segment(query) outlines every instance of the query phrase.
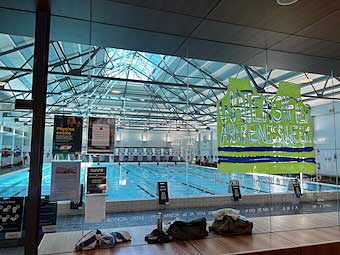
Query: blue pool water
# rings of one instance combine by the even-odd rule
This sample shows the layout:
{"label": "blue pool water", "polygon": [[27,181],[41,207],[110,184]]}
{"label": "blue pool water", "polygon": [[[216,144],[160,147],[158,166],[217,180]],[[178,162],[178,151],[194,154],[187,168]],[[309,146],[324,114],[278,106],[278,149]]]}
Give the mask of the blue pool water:
{"label": "blue pool water", "polygon": [[[169,188],[169,194],[171,198],[186,197],[198,197],[218,195],[228,195],[228,184],[231,179],[236,179],[240,181],[241,190],[242,194],[261,193],[274,193],[291,192],[288,187],[290,180],[284,177],[270,175],[240,174],[234,173],[230,174],[220,173],[216,169],[189,165],[188,168],[184,165],[169,165],[143,164],[139,166],[135,164],[128,164],[120,166],[116,164],[100,164],[107,166],[108,174],[107,200],[151,199],[156,197],[157,181],[167,181]],[[19,196],[27,196],[28,175],[28,171],[24,170],[1,176],[0,177],[0,197]],[[42,195],[48,195],[50,191],[51,171],[51,164],[44,164],[43,170],[42,191]],[[315,191],[336,190],[337,187],[333,185],[321,184],[310,182],[303,182],[304,191]],[[81,183],[84,183],[84,179],[86,166],[82,166]]]}

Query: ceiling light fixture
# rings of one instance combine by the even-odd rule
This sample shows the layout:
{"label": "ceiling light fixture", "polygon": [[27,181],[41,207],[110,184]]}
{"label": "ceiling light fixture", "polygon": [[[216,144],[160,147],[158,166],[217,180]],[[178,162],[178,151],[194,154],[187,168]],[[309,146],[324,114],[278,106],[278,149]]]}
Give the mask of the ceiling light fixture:
{"label": "ceiling light fixture", "polygon": [[120,90],[112,90],[111,92],[114,94],[120,94]]}
{"label": "ceiling light fixture", "polygon": [[300,80],[300,83],[304,84],[307,83],[312,83],[313,81],[313,79],[307,78]]}
{"label": "ceiling light fixture", "polygon": [[281,6],[288,6],[296,3],[297,2],[299,1],[297,0],[276,0],[277,4]]}
{"label": "ceiling light fixture", "polygon": [[6,81],[0,81],[0,88],[2,88],[8,83]]}

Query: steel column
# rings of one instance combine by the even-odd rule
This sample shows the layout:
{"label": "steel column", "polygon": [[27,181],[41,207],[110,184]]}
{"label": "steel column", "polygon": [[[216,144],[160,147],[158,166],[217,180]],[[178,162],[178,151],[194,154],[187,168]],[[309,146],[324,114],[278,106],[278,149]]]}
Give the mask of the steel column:
{"label": "steel column", "polygon": [[50,11],[47,5],[39,6],[36,15],[35,40],[32,90],[33,110],[31,144],[31,153],[29,178],[28,194],[26,216],[25,251],[25,255],[34,255],[38,254],[39,230],[39,215],[41,192],[42,169],[43,159],[45,119],[47,87],[48,65],[49,42],[50,28]]}

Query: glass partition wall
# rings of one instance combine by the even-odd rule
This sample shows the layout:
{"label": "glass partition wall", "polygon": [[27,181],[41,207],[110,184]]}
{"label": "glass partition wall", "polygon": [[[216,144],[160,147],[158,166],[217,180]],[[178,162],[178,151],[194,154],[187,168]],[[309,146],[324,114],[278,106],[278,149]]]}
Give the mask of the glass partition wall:
{"label": "glass partition wall", "polygon": [[[22,246],[24,242],[26,227],[25,216],[27,212],[26,205],[26,198],[28,194],[28,182],[30,159],[31,135],[31,110],[20,109],[16,104],[17,99],[28,100],[32,99],[31,91],[32,89],[32,73],[22,73],[19,68],[31,69],[33,65],[34,57],[33,51],[34,39],[27,37],[5,34],[0,34],[1,46],[1,52],[0,61],[2,68],[0,72],[0,169],[0,217],[1,221],[0,226],[0,254],[24,254]],[[8,251],[7,247],[11,247]]]}
{"label": "glass partition wall", "polygon": [[[274,70],[272,74],[272,78],[289,82],[300,85],[299,86],[302,103],[304,104],[305,110],[298,104],[291,110],[295,112],[295,120],[292,129],[292,144],[297,144],[301,142],[304,149],[300,146],[293,146],[300,149],[298,149],[299,164],[303,166],[300,171],[284,174],[279,184],[290,183],[288,191],[290,194],[284,199],[278,199],[272,194],[272,203],[274,208],[278,208],[277,212],[280,217],[272,217],[271,224],[271,231],[281,231],[333,226],[339,224],[338,211],[338,184],[337,179],[338,173],[336,159],[336,144],[337,136],[336,111],[333,110],[337,102],[336,89],[338,82],[331,69],[327,73],[322,74],[302,72],[297,75],[292,76],[281,74],[279,70]],[[271,176],[271,182],[274,183],[278,182],[278,176]],[[301,196],[296,193],[297,182],[301,190]],[[300,132],[300,126],[304,127]],[[307,114],[304,116],[303,110]]]}
{"label": "glass partition wall", "polygon": [[[178,219],[188,221],[205,217],[210,225],[213,218],[212,211],[223,208],[234,208],[254,223],[253,234],[339,225],[337,168],[338,134],[338,79],[331,70],[326,74],[310,73],[274,68],[266,54],[259,56],[257,65],[240,65],[232,62],[204,60],[200,59],[193,43],[188,43],[183,57],[57,41],[50,43],[41,210],[41,254],[50,254],[53,233],[64,232],[71,240],[69,244],[57,246],[59,254],[73,251],[75,242],[88,231],[100,229],[106,232],[128,230],[134,238],[130,245],[145,245],[144,236],[154,230],[158,218],[162,217],[164,228],[171,221]],[[29,98],[31,87],[25,89],[23,84],[31,84],[29,74],[24,79],[12,73],[11,81],[1,89],[2,105],[9,103],[12,108],[1,110],[1,197],[25,197],[27,193],[30,142],[31,112],[14,109],[14,98]],[[32,61],[27,50],[16,53],[24,61]],[[1,35],[10,38],[19,44],[33,39]],[[218,236],[210,233],[209,238]],[[4,65],[11,65],[3,60]]]}
{"label": "glass partition wall", "polygon": [[[197,59],[190,56],[190,44],[187,50],[188,57],[177,57],[127,50],[84,45],[75,46],[67,42],[53,42],[50,49],[49,102],[45,140],[45,174],[43,188],[50,196],[53,189],[53,176],[53,163],[71,162],[80,165],[79,199],[57,201],[58,209],[55,232],[72,232],[77,238],[91,230],[98,229],[108,232],[122,229],[143,236],[151,232],[161,214],[164,224],[177,219],[188,221],[204,217],[213,221],[212,211],[222,208],[236,209],[254,223],[253,233],[263,233],[338,225],[338,193],[336,180],[322,174],[329,169],[337,177],[336,158],[336,114],[333,93],[337,84],[330,71],[330,75],[298,72],[269,68],[265,56],[261,65],[251,66]],[[57,124],[55,116],[77,122],[78,118],[82,118],[81,151],[70,153],[54,153]],[[115,119],[114,153],[89,152],[90,117]],[[106,195],[91,194],[88,189],[91,168],[106,168]],[[169,202],[159,204],[158,182],[167,182]],[[44,239],[42,254],[49,254],[48,239]],[[241,197],[237,200],[237,194],[233,194],[234,183],[239,185]],[[69,252],[74,248],[73,244],[63,246],[59,252]],[[131,245],[146,244],[142,238],[136,238]],[[65,56],[81,56],[65,61]]]}

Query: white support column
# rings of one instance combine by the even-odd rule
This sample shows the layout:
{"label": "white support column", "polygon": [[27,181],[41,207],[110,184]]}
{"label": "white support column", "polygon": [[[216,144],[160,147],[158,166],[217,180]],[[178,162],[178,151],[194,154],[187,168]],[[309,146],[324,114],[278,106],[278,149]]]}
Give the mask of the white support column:
{"label": "white support column", "polygon": [[3,138],[2,127],[1,125],[0,136],[0,169],[2,165],[2,156],[3,142]]}
{"label": "white support column", "polygon": [[0,113],[0,168],[1,170],[2,161],[2,157],[3,141],[3,132],[2,134],[3,128],[3,113]]}
{"label": "white support column", "polygon": [[24,135],[24,131],[21,132],[23,132],[21,138],[21,149],[20,147],[21,151],[21,154],[20,152],[22,162],[24,165],[24,144],[25,140],[24,142],[25,138]]}
{"label": "white support column", "polygon": [[12,139],[11,148],[11,166],[13,166],[14,162],[15,146],[15,129],[13,129]]}

